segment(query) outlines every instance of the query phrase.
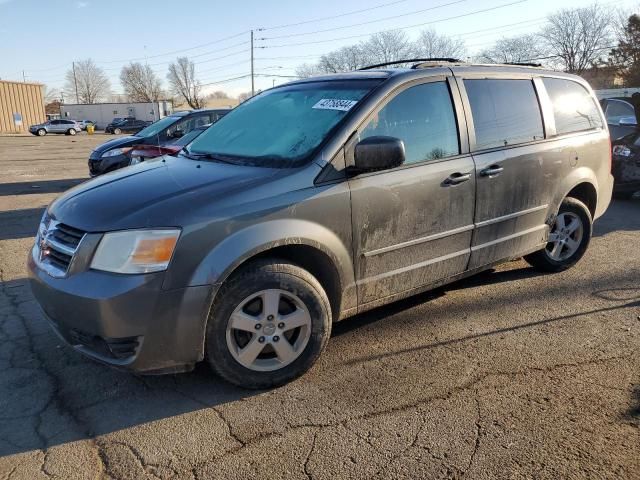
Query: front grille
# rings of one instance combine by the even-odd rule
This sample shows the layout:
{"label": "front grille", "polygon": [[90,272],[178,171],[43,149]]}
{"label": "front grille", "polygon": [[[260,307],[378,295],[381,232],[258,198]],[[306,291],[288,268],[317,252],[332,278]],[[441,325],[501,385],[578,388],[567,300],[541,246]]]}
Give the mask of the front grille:
{"label": "front grille", "polygon": [[36,259],[39,265],[52,276],[57,277],[63,277],[67,274],[74,256],[86,232],[59,222],[49,218],[45,218],[41,223],[36,240],[36,247],[33,253],[37,255]]}

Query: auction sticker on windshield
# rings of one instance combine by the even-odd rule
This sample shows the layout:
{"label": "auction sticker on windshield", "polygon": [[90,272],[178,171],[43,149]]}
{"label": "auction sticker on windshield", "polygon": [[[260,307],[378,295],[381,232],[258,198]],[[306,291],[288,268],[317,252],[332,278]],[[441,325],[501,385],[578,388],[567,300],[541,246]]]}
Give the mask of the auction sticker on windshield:
{"label": "auction sticker on windshield", "polygon": [[321,99],[311,108],[316,109],[325,109],[334,110],[347,111],[351,109],[357,102],[356,100],[334,99]]}

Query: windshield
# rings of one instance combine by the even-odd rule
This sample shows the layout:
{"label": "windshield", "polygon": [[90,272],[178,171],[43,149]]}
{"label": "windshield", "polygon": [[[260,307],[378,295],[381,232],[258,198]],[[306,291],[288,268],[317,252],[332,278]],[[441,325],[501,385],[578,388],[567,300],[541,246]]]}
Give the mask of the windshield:
{"label": "windshield", "polygon": [[173,116],[169,116],[161,119],[155,122],[136,133],[135,136],[140,137],[148,137],[159,134],[163,130],[167,128],[177,121],[182,117]]}
{"label": "windshield", "polygon": [[192,154],[208,154],[236,162],[260,166],[289,167],[299,164],[306,159],[359,101],[378,84],[380,80],[359,81],[323,81],[287,86],[267,91],[247,101],[226,115],[193,141],[188,149]]}

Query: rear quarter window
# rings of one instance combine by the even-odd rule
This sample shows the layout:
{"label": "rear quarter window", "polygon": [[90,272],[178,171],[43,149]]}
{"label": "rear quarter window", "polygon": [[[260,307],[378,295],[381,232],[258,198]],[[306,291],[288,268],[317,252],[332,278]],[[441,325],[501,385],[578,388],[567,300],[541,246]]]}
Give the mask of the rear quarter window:
{"label": "rear quarter window", "polygon": [[585,87],[574,81],[565,79],[551,78],[544,78],[543,82],[551,101],[552,102],[557,134],[564,134],[589,130],[603,127],[603,122],[597,107],[595,101]]}
{"label": "rear quarter window", "polygon": [[544,131],[540,107],[532,80],[508,79],[466,79],[464,83],[471,108],[476,140],[476,150],[514,145],[544,139]]}

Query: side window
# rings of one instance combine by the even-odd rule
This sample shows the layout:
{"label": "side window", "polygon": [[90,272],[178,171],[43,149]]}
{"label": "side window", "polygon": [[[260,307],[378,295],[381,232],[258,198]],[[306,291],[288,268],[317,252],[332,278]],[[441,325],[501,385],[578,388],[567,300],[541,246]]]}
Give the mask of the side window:
{"label": "side window", "polygon": [[195,117],[192,125],[191,126],[190,130],[207,124],[212,123],[214,117],[215,119],[215,115],[216,114],[212,113],[211,114],[207,114]]}
{"label": "side window", "polygon": [[476,139],[476,149],[485,149],[518,144],[543,139],[544,133],[542,118],[537,96],[532,81],[527,80],[483,79],[479,80],[467,79],[464,83],[471,107]]}
{"label": "side window", "polygon": [[58,125],[63,122],[59,120],[53,120],[52,122],[51,120],[51,125]]}
{"label": "side window", "polygon": [[569,80],[553,78],[544,78],[543,82],[550,98],[553,104],[553,108],[557,133],[562,134],[587,130],[603,127],[602,120],[594,100],[589,93],[583,86],[576,82]]}
{"label": "side window", "polygon": [[617,124],[621,118],[630,116],[635,118],[635,112],[633,106],[624,101],[612,100],[607,101],[606,115],[607,121],[611,123]]}
{"label": "side window", "polygon": [[446,82],[433,82],[412,87],[400,93],[388,103],[371,119],[360,135],[361,140],[373,136],[390,136],[404,140],[407,164],[430,160],[434,160],[460,154],[457,126],[453,107],[449,90]]}

